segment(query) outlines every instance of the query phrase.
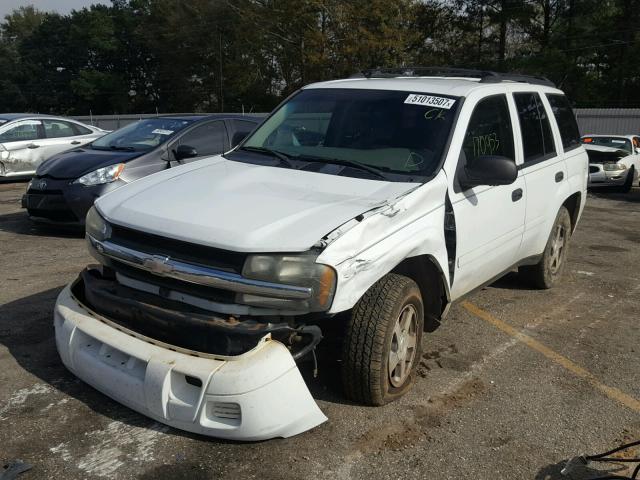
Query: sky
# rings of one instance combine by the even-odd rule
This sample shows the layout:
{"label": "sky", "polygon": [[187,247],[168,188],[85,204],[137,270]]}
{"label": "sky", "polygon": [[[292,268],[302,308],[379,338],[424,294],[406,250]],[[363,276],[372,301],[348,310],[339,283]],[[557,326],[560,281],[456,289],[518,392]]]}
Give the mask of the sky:
{"label": "sky", "polygon": [[54,11],[58,13],[65,14],[69,13],[72,9],[77,9],[97,3],[110,4],[110,0],[0,0],[0,20],[4,18],[5,15],[22,6],[33,5],[39,10],[50,11]]}

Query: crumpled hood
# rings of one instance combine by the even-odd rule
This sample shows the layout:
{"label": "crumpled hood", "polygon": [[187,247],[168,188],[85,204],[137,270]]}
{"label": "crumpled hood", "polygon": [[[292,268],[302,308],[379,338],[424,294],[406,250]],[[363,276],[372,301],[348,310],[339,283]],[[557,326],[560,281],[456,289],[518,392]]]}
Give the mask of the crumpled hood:
{"label": "crumpled hood", "polygon": [[123,226],[163,236],[224,249],[247,252],[290,252],[308,250],[328,233],[349,220],[418,186],[416,183],[397,183],[307,172],[275,167],[262,166],[226,160],[219,155],[146,177],[116,190],[100,198],[95,205],[108,221]]}
{"label": "crumpled hood", "polygon": [[615,163],[629,156],[628,152],[624,150],[606,146],[585,144],[585,149],[587,153],[590,163]]}
{"label": "crumpled hood", "polygon": [[38,176],[46,176],[58,179],[75,179],[96,169],[114,164],[128,161],[141,155],[146,152],[139,151],[135,152],[108,150],[96,150],[89,148],[77,148],[72,150],[60,153],[43,162],[38,168],[36,174]]}

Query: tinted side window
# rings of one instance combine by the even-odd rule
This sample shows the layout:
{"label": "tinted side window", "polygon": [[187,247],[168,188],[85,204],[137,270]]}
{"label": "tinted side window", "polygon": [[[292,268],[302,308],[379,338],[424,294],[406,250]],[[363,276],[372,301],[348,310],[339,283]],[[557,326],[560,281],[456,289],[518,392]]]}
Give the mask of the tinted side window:
{"label": "tinted side window", "polygon": [[89,129],[83,126],[76,124],[72,124],[73,127],[76,135],[87,135],[92,133],[93,132]]}
{"label": "tinted side window", "polygon": [[543,159],[556,154],[555,147],[548,118],[546,112],[539,96],[537,93],[515,93],[514,96],[518,112],[523,143],[524,155],[524,161],[525,163]]}
{"label": "tinted side window", "polygon": [[75,132],[71,123],[57,120],[43,120],[46,138],[55,138],[75,136]]}
{"label": "tinted side window", "polygon": [[26,120],[28,121],[21,122],[17,125],[0,134],[0,143],[9,142],[20,141],[35,140],[39,138],[40,121],[34,120]]}
{"label": "tinted side window", "polygon": [[231,120],[233,128],[233,132],[232,143],[231,147],[234,147],[240,143],[250,132],[254,130],[258,123],[244,120]]}
{"label": "tinted side window", "polygon": [[463,149],[468,165],[481,155],[499,155],[514,159],[514,147],[512,127],[507,101],[505,95],[495,95],[482,100],[476,105],[467,128],[463,145]]}
{"label": "tinted side window", "polygon": [[580,135],[577,123],[571,107],[568,100],[564,95],[556,94],[547,94],[547,98],[550,104],[560,132],[563,147],[565,151],[572,149],[580,145]]}
{"label": "tinted side window", "polygon": [[236,132],[249,133],[258,125],[256,124],[258,123],[244,120],[238,120],[234,119],[233,121],[232,119],[234,129]]}
{"label": "tinted side window", "polygon": [[227,148],[227,135],[223,120],[214,122],[209,122],[199,126],[188,132],[178,140],[178,145],[187,145],[195,148],[199,156],[213,155],[223,153]]}

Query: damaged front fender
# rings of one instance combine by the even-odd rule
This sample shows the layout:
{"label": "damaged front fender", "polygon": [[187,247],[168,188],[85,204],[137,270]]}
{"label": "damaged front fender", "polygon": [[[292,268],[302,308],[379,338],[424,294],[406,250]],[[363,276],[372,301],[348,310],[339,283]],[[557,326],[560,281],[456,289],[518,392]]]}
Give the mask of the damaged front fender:
{"label": "damaged front fender", "polygon": [[448,260],[444,232],[445,204],[447,181],[445,173],[441,171],[434,179],[394,201],[360,216],[363,218],[352,220],[338,229],[341,235],[328,234],[329,243],[316,261],[334,267],[338,275],[337,290],[329,313],[337,313],[352,308],[364,293],[380,278],[391,271],[405,259],[421,255],[427,255],[432,258],[443,275],[445,288],[449,287]]}

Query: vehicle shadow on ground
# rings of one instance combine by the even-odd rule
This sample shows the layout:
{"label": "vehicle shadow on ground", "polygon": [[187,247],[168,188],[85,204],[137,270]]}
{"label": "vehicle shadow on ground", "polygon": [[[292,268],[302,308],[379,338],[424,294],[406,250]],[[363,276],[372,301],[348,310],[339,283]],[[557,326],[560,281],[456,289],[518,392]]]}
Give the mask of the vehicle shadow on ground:
{"label": "vehicle shadow on ground", "polygon": [[[59,286],[0,306],[0,344],[5,346],[21,368],[62,393],[83,403],[93,411],[108,418],[136,427],[159,429],[158,423],[112,400],[77,378],[65,368],[58,356],[55,341],[53,322],[53,312],[56,299],[63,286]],[[314,398],[331,402],[349,403],[334,387],[339,384],[339,369],[324,362],[319,364],[320,375],[315,379],[313,375],[313,362],[306,361],[301,364],[300,369]],[[237,443],[194,434],[171,428],[167,428],[167,434],[205,441],[212,441],[220,443]]]}
{"label": "vehicle shadow on ground", "polygon": [[627,193],[623,193],[614,188],[610,187],[603,187],[596,189],[589,189],[588,192],[589,196],[592,196],[598,198],[613,200],[636,203],[640,203],[640,187],[634,187],[631,191]]}
{"label": "vehicle shadow on ground", "polygon": [[53,324],[53,310],[58,293],[62,290],[63,286],[38,293],[0,306],[0,344],[4,345],[19,365],[44,383],[52,386],[63,393],[84,403],[92,410],[115,420],[120,420],[129,423],[132,415],[130,410],[112,401],[78,379],[65,369],[60,360],[56,349]]}
{"label": "vehicle shadow on ground", "polygon": [[615,478],[615,475],[620,475],[620,478],[626,478],[628,468],[621,464],[612,464],[609,468],[598,470],[584,466],[577,466],[571,471],[564,475],[560,472],[566,467],[567,459],[563,461],[543,467],[536,474],[533,480],[591,480],[610,476]]}
{"label": "vehicle shadow on ground", "polygon": [[514,271],[509,273],[485,287],[486,288],[493,288],[507,290],[532,290],[533,288],[527,281],[520,276],[517,272]]}
{"label": "vehicle shadow on ground", "polygon": [[38,236],[44,236],[64,238],[80,238],[84,236],[84,228],[80,227],[60,227],[36,224],[30,220],[26,212],[18,212],[2,215],[0,215],[0,232],[12,233],[17,235]]}
{"label": "vehicle shadow on ground", "polygon": [[33,177],[29,176],[19,177],[15,177],[5,178],[1,178],[0,181],[0,185],[11,184],[27,183]]}

